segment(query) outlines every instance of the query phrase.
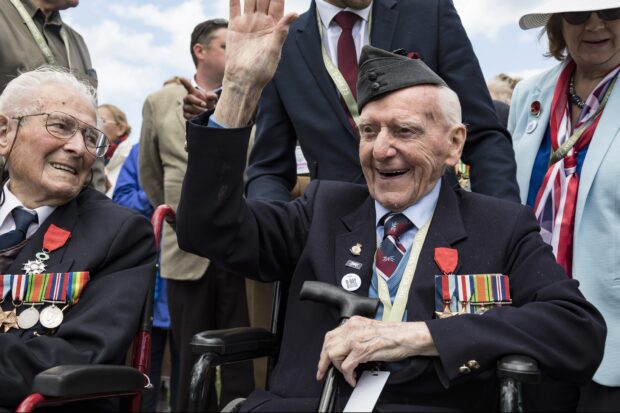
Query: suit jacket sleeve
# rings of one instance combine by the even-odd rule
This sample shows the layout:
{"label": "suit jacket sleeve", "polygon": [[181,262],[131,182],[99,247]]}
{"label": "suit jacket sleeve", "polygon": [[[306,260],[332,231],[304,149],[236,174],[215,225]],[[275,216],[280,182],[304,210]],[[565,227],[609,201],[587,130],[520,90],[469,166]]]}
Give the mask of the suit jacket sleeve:
{"label": "suit jacket sleeve", "polygon": [[556,263],[548,245],[542,241],[534,214],[529,208],[523,207],[520,214],[510,229],[511,237],[506,259],[513,305],[494,308],[481,315],[466,314],[448,318],[426,321],[439,353],[441,368],[439,374],[449,380],[476,378],[476,372],[463,377],[458,368],[471,360],[479,361],[481,372],[495,367],[497,360],[507,354],[522,354],[535,358],[544,373],[567,382],[584,383],[591,379],[602,358],[606,332],[605,323],[600,313],[583,297],[578,288],[578,282],[567,278],[561,267]]}
{"label": "suit jacket sleeve", "polygon": [[254,144],[249,160],[247,191],[248,199],[266,199],[286,201],[290,200],[290,191],[294,187],[297,176],[295,152],[296,134],[289,116],[281,100],[276,83],[273,79],[263,90],[259,103],[256,121],[256,132]]}
{"label": "suit jacket sleeve", "polygon": [[[30,330],[0,334],[0,389],[0,406],[14,406],[30,392],[34,376],[44,370],[61,364],[122,364],[132,339],[137,330],[145,298],[153,279],[155,259],[155,252],[152,229],[147,220],[135,213],[125,213],[120,216],[112,214],[99,218],[94,226],[105,225],[114,232],[102,230],[111,236],[92,236],[85,238],[79,232],[77,226],[69,242],[70,247],[95,258],[92,267],[73,269],[77,271],[89,270],[91,278],[78,303],[65,312],[64,321],[54,334],[37,336]],[[84,257],[75,256],[77,262],[83,261]],[[114,223],[118,218],[123,221]],[[103,237],[105,244],[100,242]]]}
{"label": "suit jacket sleeve", "polygon": [[274,281],[288,278],[292,275],[304,245],[311,218],[311,201],[316,185],[311,185],[305,196],[293,202],[246,201],[243,196],[243,175],[247,145],[251,128],[229,129],[206,128],[209,113],[188,122],[188,165],[177,213],[177,234],[179,245],[185,251],[208,258],[230,271],[251,278],[267,281]]}
{"label": "suit jacket sleeve", "polygon": [[151,205],[158,206],[165,203],[164,192],[164,172],[159,150],[159,141],[155,125],[155,116],[150,98],[147,98],[144,104],[143,111],[143,117],[140,141],[139,164],[139,178],[142,186],[150,201]]}
{"label": "suit jacket sleeve", "polygon": [[472,191],[485,194],[512,201],[519,202],[519,193],[516,178],[516,164],[510,138],[507,130],[500,125],[496,114],[477,59],[456,10],[450,0],[440,0],[439,20],[437,37],[438,51],[438,73],[459,96],[463,113],[463,121],[468,127],[468,135],[462,156],[463,161],[471,167],[471,177]]}

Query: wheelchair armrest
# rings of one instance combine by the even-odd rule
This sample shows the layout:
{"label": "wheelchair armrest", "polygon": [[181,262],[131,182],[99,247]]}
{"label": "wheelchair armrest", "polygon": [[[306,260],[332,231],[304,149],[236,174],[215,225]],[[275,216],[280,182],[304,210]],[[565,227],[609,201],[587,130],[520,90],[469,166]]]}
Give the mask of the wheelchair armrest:
{"label": "wheelchair armrest", "polygon": [[140,391],[144,389],[147,381],[144,375],[132,367],[117,365],[62,365],[51,368],[40,373],[35,378],[33,384],[33,392],[52,397],[63,397],[78,396],[107,393],[122,393]]}
{"label": "wheelchair armrest", "polygon": [[194,353],[201,354],[209,354],[214,364],[219,364],[270,356],[276,354],[279,348],[278,339],[274,334],[267,330],[260,328],[246,327],[229,329],[204,331],[194,335],[190,344]]}
{"label": "wheelchair armrest", "polygon": [[499,360],[497,368],[499,379],[510,378],[523,383],[540,383],[540,371],[537,363],[533,358],[522,355],[508,355]]}

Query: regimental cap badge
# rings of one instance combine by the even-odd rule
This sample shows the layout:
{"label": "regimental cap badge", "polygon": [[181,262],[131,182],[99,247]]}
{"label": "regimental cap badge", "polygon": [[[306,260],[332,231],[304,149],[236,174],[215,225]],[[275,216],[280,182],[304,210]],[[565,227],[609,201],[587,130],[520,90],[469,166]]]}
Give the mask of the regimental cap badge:
{"label": "regimental cap badge", "polygon": [[358,256],[361,254],[362,250],[362,244],[358,243],[357,243],[349,249],[352,255]]}

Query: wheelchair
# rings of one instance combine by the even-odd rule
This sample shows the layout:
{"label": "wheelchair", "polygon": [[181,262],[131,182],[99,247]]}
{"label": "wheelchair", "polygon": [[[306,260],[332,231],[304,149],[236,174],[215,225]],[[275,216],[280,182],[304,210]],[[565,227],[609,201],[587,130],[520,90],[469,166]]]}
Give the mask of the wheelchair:
{"label": "wheelchair", "polygon": [[[53,367],[38,374],[34,380],[31,394],[20,403],[16,410],[18,412],[30,412],[39,407],[62,405],[69,403],[98,399],[123,397],[128,404],[122,406],[123,410],[135,412],[141,411],[141,404],[143,391],[149,391],[153,387],[149,380],[151,353],[151,332],[153,317],[154,293],[154,273],[149,292],[144,303],[139,329],[134,338],[128,357],[130,366],[122,365],[64,365]],[[162,227],[165,220],[173,227],[176,219],[175,211],[169,205],[161,205],[154,212],[151,221],[154,227],[156,246],[158,254],[160,250]]]}
{"label": "wheelchair", "polygon": [[[191,343],[192,351],[200,355],[193,368],[190,387],[189,402],[190,412],[205,412],[209,379],[215,375],[207,374],[209,370],[224,364],[264,357],[270,357],[268,372],[272,370],[276,363],[284,320],[280,310],[285,307],[286,288],[278,281],[274,289],[272,326],[270,331],[254,327],[204,331],[193,336]],[[523,412],[523,405],[521,390],[523,384],[535,384],[540,382],[541,374],[536,361],[530,357],[523,355],[507,355],[497,362],[497,376],[500,383],[500,390],[498,411],[503,412]],[[328,376],[319,405],[318,412],[334,411],[334,402],[328,398],[333,394],[333,378],[331,384]],[[232,401],[224,408],[224,412],[238,411],[245,399],[237,399]],[[330,287],[339,289],[330,285],[323,285],[318,289],[323,290]],[[305,293],[302,287],[302,300]]]}

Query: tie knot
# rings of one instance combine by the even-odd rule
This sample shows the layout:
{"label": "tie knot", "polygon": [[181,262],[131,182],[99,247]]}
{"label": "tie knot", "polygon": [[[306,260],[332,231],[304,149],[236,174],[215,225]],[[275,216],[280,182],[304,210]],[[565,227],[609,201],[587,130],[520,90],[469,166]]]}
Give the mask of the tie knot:
{"label": "tie knot", "polygon": [[390,235],[397,239],[405,232],[413,227],[413,223],[402,213],[387,215],[384,222],[384,238]]}
{"label": "tie knot", "polygon": [[18,207],[13,209],[11,213],[15,222],[16,230],[24,233],[25,234],[29,226],[37,219],[37,215],[29,212],[21,207]]}
{"label": "tie knot", "polygon": [[335,16],[333,20],[344,30],[352,30],[353,26],[360,18],[357,14],[350,12],[345,11],[341,11]]}

